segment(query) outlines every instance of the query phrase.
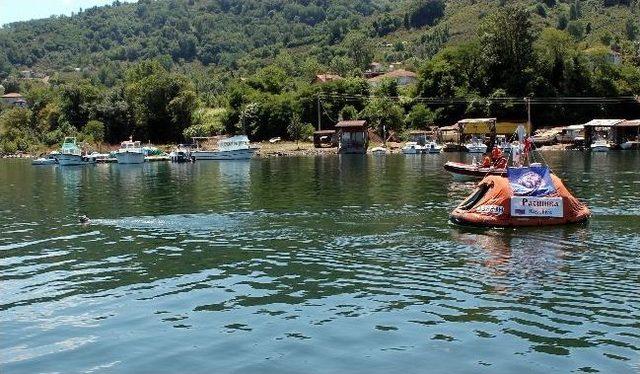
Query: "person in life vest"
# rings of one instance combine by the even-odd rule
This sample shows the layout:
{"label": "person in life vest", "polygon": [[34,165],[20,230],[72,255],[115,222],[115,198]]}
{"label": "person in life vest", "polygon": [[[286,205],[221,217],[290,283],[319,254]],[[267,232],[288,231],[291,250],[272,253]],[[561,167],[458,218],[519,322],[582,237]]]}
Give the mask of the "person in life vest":
{"label": "person in life vest", "polygon": [[489,153],[486,153],[484,157],[481,166],[483,168],[487,168],[491,167],[492,163],[492,160]]}
{"label": "person in life vest", "polygon": [[494,146],[492,150],[491,151],[491,158],[492,158],[494,162],[498,160],[502,157],[503,157],[503,153],[499,146]]}
{"label": "person in life vest", "polygon": [[491,153],[491,157],[493,166],[497,168],[505,168],[507,165],[507,160],[504,156],[503,152],[500,148],[496,146],[492,149]]}
{"label": "person in life vest", "polygon": [[524,145],[523,156],[524,160],[528,165],[530,161],[529,154],[533,147],[533,141],[531,137],[526,137],[524,141]]}

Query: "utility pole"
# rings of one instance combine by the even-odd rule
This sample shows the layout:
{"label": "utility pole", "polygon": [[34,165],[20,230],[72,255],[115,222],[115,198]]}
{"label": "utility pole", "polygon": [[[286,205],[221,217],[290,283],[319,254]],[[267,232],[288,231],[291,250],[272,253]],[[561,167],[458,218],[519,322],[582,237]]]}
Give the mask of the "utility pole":
{"label": "utility pole", "polygon": [[318,95],[317,98],[317,115],[318,127],[318,131],[321,131],[321,108],[320,95]]}
{"label": "utility pole", "polygon": [[531,98],[529,97],[525,97],[527,112],[527,117],[528,117],[527,121],[528,129],[529,132],[532,132],[531,113]]}

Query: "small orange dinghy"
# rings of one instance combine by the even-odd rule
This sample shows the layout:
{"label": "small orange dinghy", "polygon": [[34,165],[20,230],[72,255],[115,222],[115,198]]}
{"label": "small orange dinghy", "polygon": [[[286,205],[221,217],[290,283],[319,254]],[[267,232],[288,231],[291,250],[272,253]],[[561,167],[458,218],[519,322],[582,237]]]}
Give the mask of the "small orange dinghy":
{"label": "small orange dinghy", "polygon": [[590,210],[570,193],[559,178],[551,173],[547,167],[530,167],[508,168],[507,177],[499,176],[487,176],[478,185],[475,191],[452,212],[450,218],[452,222],[459,224],[482,226],[533,226],[556,225],[585,222],[590,216]]}

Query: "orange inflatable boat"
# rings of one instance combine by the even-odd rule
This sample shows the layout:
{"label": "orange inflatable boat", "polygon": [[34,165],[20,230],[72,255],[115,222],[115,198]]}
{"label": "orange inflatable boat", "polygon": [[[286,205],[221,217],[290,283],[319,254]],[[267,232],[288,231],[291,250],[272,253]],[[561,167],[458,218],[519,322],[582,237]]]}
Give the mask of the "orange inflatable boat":
{"label": "orange inflatable boat", "polygon": [[590,216],[590,211],[587,206],[571,195],[560,179],[546,170],[546,174],[539,174],[532,168],[517,168],[516,176],[503,177],[499,176],[488,176],[479,183],[475,191],[456,208],[450,215],[451,221],[458,224],[481,226],[538,226],[567,224],[585,222]]}

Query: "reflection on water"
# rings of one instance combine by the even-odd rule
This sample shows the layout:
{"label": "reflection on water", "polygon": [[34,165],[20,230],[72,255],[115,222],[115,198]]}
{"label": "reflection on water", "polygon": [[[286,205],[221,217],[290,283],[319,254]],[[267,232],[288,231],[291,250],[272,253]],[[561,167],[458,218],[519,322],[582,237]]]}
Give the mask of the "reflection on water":
{"label": "reflection on water", "polygon": [[[413,156],[362,157],[354,156],[279,158],[243,162],[153,163],[127,168],[115,165],[73,168],[36,168],[17,160],[0,161],[0,278],[3,296],[0,302],[0,366],[8,373],[57,372],[352,372],[422,372],[426,364],[433,372],[633,372],[638,369],[640,344],[639,239],[640,155],[636,152],[591,155],[549,152],[544,156],[575,194],[585,200],[596,214],[588,225],[519,229],[478,229],[457,227],[448,222],[448,212],[473,189],[473,183],[456,183],[441,169],[445,160],[464,157],[456,154]],[[77,223],[78,214],[87,214],[92,221],[84,226]]]}

